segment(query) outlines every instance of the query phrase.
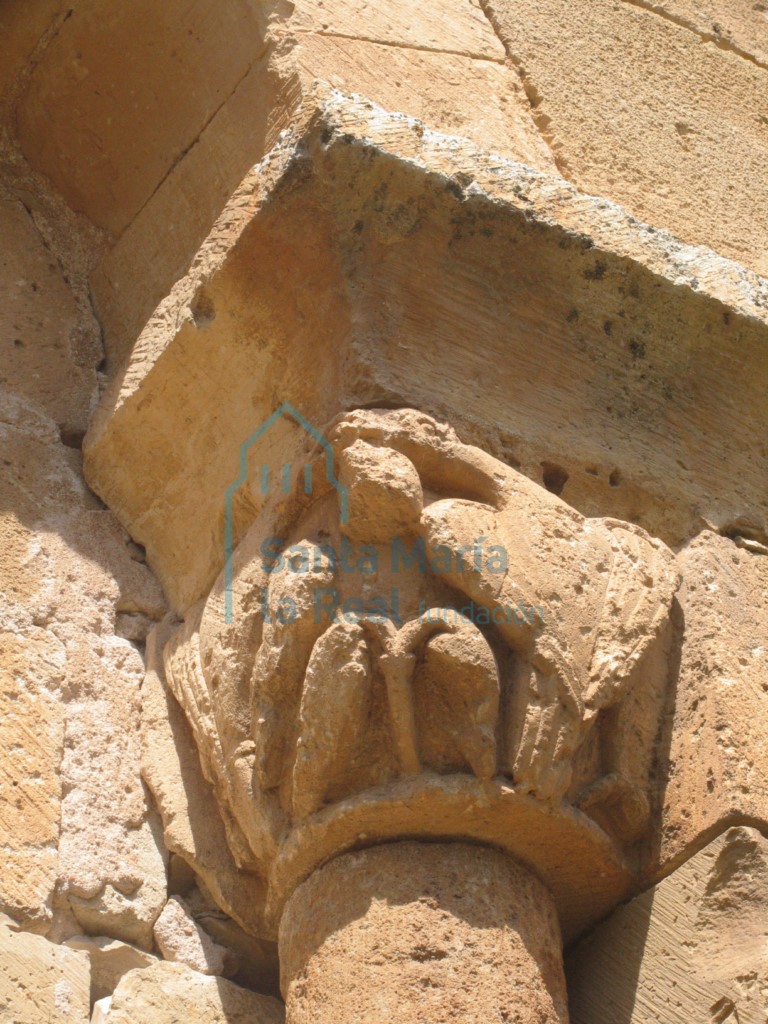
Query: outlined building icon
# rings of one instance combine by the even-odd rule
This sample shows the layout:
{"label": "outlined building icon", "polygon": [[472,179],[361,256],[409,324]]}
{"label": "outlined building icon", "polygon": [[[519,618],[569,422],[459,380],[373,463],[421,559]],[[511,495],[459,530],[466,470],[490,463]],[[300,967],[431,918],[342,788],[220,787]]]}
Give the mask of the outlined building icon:
{"label": "outlined building icon", "polygon": [[[230,624],[233,618],[233,557],[234,541],[233,518],[234,498],[237,491],[246,481],[248,476],[247,458],[249,450],[283,415],[291,418],[321,446],[325,455],[325,477],[339,495],[340,517],[342,525],[348,521],[348,490],[336,477],[332,444],[311,423],[288,402],[283,402],[239,447],[239,474],[225,492],[225,623]],[[290,494],[292,479],[292,463],[284,463],[280,471],[278,485],[284,494]],[[270,490],[270,466],[263,463],[259,468],[259,491],[265,496]],[[313,465],[307,462],[302,468],[304,494],[311,494],[313,487]]]}

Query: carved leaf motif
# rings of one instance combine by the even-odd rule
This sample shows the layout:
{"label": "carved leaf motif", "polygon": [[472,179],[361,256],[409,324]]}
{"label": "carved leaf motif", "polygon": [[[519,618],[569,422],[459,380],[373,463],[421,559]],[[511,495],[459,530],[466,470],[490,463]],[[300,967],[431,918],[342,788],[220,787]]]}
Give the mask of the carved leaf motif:
{"label": "carved leaf motif", "polygon": [[578,692],[578,685],[573,667],[552,637],[542,637],[531,660],[519,663],[513,686],[508,735],[509,765],[515,781],[524,791],[533,792],[542,800],[560,799],[570,785],[572,757],[580,738],[583,708]]}
{"label": "carved leaf motif", "polygon": [[[300,575],[279,568],[271,572],[258,559],[264,528],[248,534],[237,551],[234,596],[240,617],[231,625],[222,619],[221,579],[207,602],[201,627],[196,609],[166,652],[170,681],[193,726],[204,769],[229,813],[229,843],[247,854],[240,830],[261,863],[269,862],[286,831],[289,809],[297,821],[315,813],[323,804],[391,773],[418,775],[425,769],[471,771],[480,779],[491,779],[499,768],[512,776],[518,789],[555,802],[572,790],[597,821],[618,821],[621,834],[639,835],[647,816],[647,757],[632,775],[606,736],[631,702],[644,699],[646,679],[654,683],[649,715],[650,731],[664,669],[663,628],[677,583],[671,552],[630,524],[584,517],[544,489],[486,453],[461,443],[450,428],[414,410],[350,412],[335,426],[333,440],[357,517],[352,525],[329,522],[334,506],[318,504],[303,528],[312,535],[388,543],[392,532],[426,544],[427,578],[407,578],[409,607],[455,602],[458,592],[486,611],[487,634],[470,622],[388,621],[316,622],[315,588],[333,583],[343,594],[346,582],[326,564]],[[499,727],[500,681],[493,653],[506,644],[516,676],[504,676],[504,720]],[[500,766],[496,749],[497,731],[505,743]],[[265,592],[272,619],[263,615],[261,595]],[[282,620],[276,612],[281,603],[290,607]],[[632,749],[652,742],[641,735]]]}
{"label": "carved leaf motif", "polygon": [[323,624],[315,614],[314,597],[316,588],[329,585],[333,577],[318,548],[304,540],[299,546],[309,552],[309,567],[307,572],[293,572],[287,562],[270,574],[266,597],[268,620],[264,622],[261,645],[255,655],[252,679],[252,727],[256,753],[256,773],[260,784],[266,791],[278,786],[289,766],[288,743],[303,681],[314,643],[322,631]]}
{"label": "carved leaf motif", "polygon": [[617,702],[623,694],[635,670],[666,619],[679,579],[672,553],[663,545],[627,524],[604,519],[612,534],[614,556],[591,661],[589,685],[583,697],[588,713],[592,713]]}
{"label": "carved leaf motif", "polygon": [[363,735],[367,723],[372,677],[364,631],[358,624],[334,623],[315,643],[306,673],[299,714],[299,733],[293,775],[292,799],[294,819],[299,820],[315,812],[322,804],[331,782],[348,764],[358,743]]}
{"label": "carved leaf motif", "polygon": [[[222,815],[230,846],[236,861],[241,867],[251,865],[255,853],[257,858],[272,847],[276,825],[270,812],[259,800],[254,802],[248,779],[243,787],[236,768],[237,753],[225,751],[216,715],[215,697],[201,665],[198,630],[200,617],[198,609],[170,638],[163,653],[165,678],[172,693],[182,707],[192,730],[199,753],[203,775],[213,786],[222,809]],[[246,814],[239,814],[232,809],[242,807],[247,809]],[[244,788],[248,795],[248,801],[240,799]]]}
{"label": "carved leaf motif", "polygon": [[424,665],[430,676],[441,688],[443,697],[450,708],[454,735],[458,747],[476,776],[481,779],[491,779],[497,771],[496,737],[495,733],[499,709],[500,687],[494,656],[486,640],[474,624],[467,620],[463,620],[449,632],[443,632],[428,641],[424,654]]}
{"label": "carved leaf motif", "polygon": [[173,694],[186,713],[201,755],[201,763],[206,779],[215,785],[220,785],[226,777],[225,764],[225,755],[219,734],[212,699],[201,663],[198,639],[199,613],[189,616],[187,621],[172,635],[164,650],[164,665],[166,678]]}

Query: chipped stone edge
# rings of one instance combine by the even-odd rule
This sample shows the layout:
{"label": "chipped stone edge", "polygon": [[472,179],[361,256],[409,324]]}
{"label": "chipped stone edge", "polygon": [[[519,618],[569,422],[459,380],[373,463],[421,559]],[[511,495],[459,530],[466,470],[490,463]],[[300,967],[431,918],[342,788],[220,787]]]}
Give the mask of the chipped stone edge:
{"label": "chipped stone edge", "polygon": [[768,327],[768,280],[707,248],[687,244],[669,232],[641,222],[613,200],[581,193],[569,182],[493,153],[485,152],[463,137],[440,134],[409,115],[389,112],[358,95],[345,93],[316,81],[292,127],[282,132],[275,147],[249,172],[233,194],[185,274],[156,309],[137,340],[129,360],[107,390],[86,435],[86,451],[94,449],[116,413],[134,396],[180,330],[193,320],[193,304],[200,289],[219,272],[236,251],[248,225],[280,188],[290,187],[312,164],[318,152],[344,142],[377,149],[383,155],[458,186],[465,197],[483,197],[490,203],[519,211],[528,219],[573,237],[588,239],[596,251],[623,258],[688,291],[723,304],[735,315]]}

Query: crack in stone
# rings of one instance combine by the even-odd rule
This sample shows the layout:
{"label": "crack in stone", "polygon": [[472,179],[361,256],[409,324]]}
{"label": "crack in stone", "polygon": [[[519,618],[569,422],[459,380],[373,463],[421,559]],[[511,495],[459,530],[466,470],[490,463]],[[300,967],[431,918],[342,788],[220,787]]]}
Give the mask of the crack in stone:
{"label": "crack in stone", "polygon": [[36,69],[42,61],[48,48],[61,32],[65,24],[73,14],[74,8],[69,7],[55,15],[40,35],[23,65],[19,68],[15,78],[7,91],[0,110],[0,119],[4,122],[12,124],[14,121],[16,108],[30,81]]}
{"label": "crack in stone", "polygon": [[547,129],[552,120],[542,112],[536,112],[542,100],[532,83],[519,57],[512,52],[499,23],[490,0],[477,0],[479,8],[485,16],[499,41],[503,47],[508,61],[515,69],[529,104],[531,118],[538,132],[548,149],[558,173],[565,179],[572,180],[567,163],[556,151],[552,135]]}
{"label": "crack in stone", "polygon": [[646,11],[655,15],[668,22],[693,33],[702,41],[714,43],[718,48],[731,53],[749,62],[764,71],[768,71],[768,63],[761,60],[740,47],[733,41],[720,34],[703,30],[680,15],[675,14],[651,0],[621,0],[626,4]]}
{"label": "crack in stone", "polygon": [[[72,351],[72,357],[79,366],[96,370],[103,358],[104,350],[102,325],[97,315],[89,283],[89,277],[102,253],[107,234],[90,223],[87,217],[72,210],[61,196],[31,166],[16,141],[4,126],[0,131],[0,168],[4,178],[0,198],[19,205],[24,211],[46,253],[56,264],[73,297],[78,315],[78,325],[86,334],[95,358],[80,362]],[[29,195],[35,195],[37,204],[30,203]]]}
{"label": "crack in stone", "polygon": [[294,29],[295,35],[311,35],[365,42],[405,50],[458,56],[470,59],[479,60],[504,66],[505,58],[495,58],[486,54],[481,54],[466,50],[450,49],[400,42],[365,36],[324,30],[310,29]]}
{"label": "crack in stone", "polygon": [[270,48],[270,40],[267,40],[228,93],[206,119],[191,141],[186,144],[173,160],[149,195],[132,217],[130,221],[122,231],[121,236],[126,233],[154,198],[174,171],[193,148],[197,145],[208,128],[222,109],[231,99],[254,68],[267,54]]}

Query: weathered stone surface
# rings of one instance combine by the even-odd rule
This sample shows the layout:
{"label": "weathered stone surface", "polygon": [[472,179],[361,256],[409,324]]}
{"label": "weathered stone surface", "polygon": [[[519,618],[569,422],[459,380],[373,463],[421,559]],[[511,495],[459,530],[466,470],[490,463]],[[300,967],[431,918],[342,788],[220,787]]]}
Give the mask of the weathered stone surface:
{"label": "weathered stone surface", "polygon": [[763,2],[752,0],[669,0],[642,0],[642,5],[681,24],[699,34],[703,41],[709,42],[726,51],[730,50],[765,67],[768,66],[768,10]]}
{"label": "weathered stone surface", "polygon": [[[0,568],[0,832],[4,868],[0,885],[0,909],[44,929],[50,922],[56,881],[61,792],[59,772],[64,740],[65,710],[59,698],[65,675],[66,653],[61,641],[34,618],[34,608],[45,585],[40,541],[32,534],[30,519],[44,480],[55,480],[70,500],[76,500],[76,490],[67,461],[57,458],[55,426],[6,391],[2,407],[7,421],[0,426],[5,471],[0,486],[3,510],[0,520],[0,536],[4,553]],[[33,457],[40,475],[30,481],[26,464]]]}
{"label": "weathered stone surface", "polygon": [[619,909],[568,956],[567,967],[572,1024],[656,1024],[660,1021],[708,1021],[747,1024],[763,1024],[768,1013],[768,841],[755,828],[730,828],[655,887]]}
{"label": "weathered stone surface", "polygon": [[149,968],[130,972],[123,978],[114,994],[108,1018],[109,1024],[185,1024],[283,1024],[284,1012],[282,1004],[276,999],[251,992],[223,979],[208,977],[180,964],[160,962]]}
{"label": "weathered stone surface", "polygon": [[166,898],[163,857],[152,832],[151,817],[139,775],[138,700],[143,663],[136,646],[118,633],[122,623],[141,642],[141,625],[162,616],[165,601],[135,546],[83,483],[79,442],[96,396],[99,352],[97,323],[75,291],[84,278],[79,237],[61,250],[59,229],[42,216],[53,212],[56,204],[33,201],[30,216],[18,202],[3,201],[2,272],[6,281],[3,340],[8,346],[0,404],[0,439],[3,453],[0,524],[4,555],[0,578],[0,671],[2,675],[1,828],[7,868],[0,882],[0,905],[24,925],[60,938],[87,928],[149,942],[152,922]]}
{"label": "weathered stone surface", "polygon": [[[765,856],[766,790],[766,421],[768,290],[744,268],[635,221],[633,213],[764,271],[766,19],[762,4],[713,0],[596,0],[582,19],[562,0],[397,3],[238,1],[223,15],[212,3],[105,11],[94,0],[6,2],[0,11],[0,286],[0,435],[5,473],[0,491],[0,817],[0,906],[27,930],[79,944],[93,960],[91,997],[120,988],[119,1020],[255,1018],[241,991],[162,964],[114,935],[207,969],[234,970],[224,946],[237,952],[238,980],[259,989],[276,966],[276,932],[283,909],[294,1017],[345,1019],[352,993],[371,1018],[481,1015],[512,1004],[512,974],[525,979],[511,1013],[563,1017],[562,984],[529,984],[559,959],[556,913],[568,942],[638,888],[656,882],[647,943],[633,903],[630,953],[611,963],[621,1007],[578,976],[587,1015],[761,1020],[765,1015]],[[256,448],[234,503],[234,623],[226,623],[225,495],[242,468],[242,444],[285,398],[331,437],[353,518],[343,524],[326,480],[312,498],[260,494]],[[500,910],[482,895],[450,922],[423,899],[433,877],[398,868],[397,839],[484,843],[544,879],[509,896],[535,937],[473,926],[467,908]],[[454,554],[490,536],[515,557],[502,579],[486,566],[351,582],[322,559],[302,582],[259,565],[260,544],[270,532],[290,543],[414,541]],[[27,933],[15,942],[0,1011],[14,1020],[82,1019],[82,960],[72,987],[66,950]],[[143,642],[166,605],[136,546],[83,484],[78,448],[104,376],[122,362],[157,305],[88,439],[92,478],[160,572],[175,611],[153,635],[141,694]],[[396,613],[312,622],[318,587],[362,605],[398,588]],[[265,449],[273,481],[285,461],[323,467],[291,418],[276,424]],[[332,930],[353,904],[333,873],[352,848],[359,866],[393,860],[360,882],[360,916]],[[457,607],[464,601],[496,610],[517,603],[544,610],[538,621],[478,622]],[[296,608],[296,621],[270,621],[261,599]],[[404,978],[418,984],[419,1006],[398,1007]],[[166,847],[176,852],[169,904],[161,823]],[[427,944],[398,949],[423,926]],[[681,593],[668,549],[680,548]],[[441,926],[472,939],[450,945]]]}
{"label": "weathered stone surface", "polygon": [[[244,987],[269,995],[280,997],[277,943],[247,933],[229,916],[223,912],[212,897],[203,883],[198,880],[198,884],[185,894],[185,900],[193,914],[196,923],[202,927],[214,941],[230,950],[234,957],[236,968],[230,979]],[[267,929],[261,927],[260,934],[265,934]]]}
{"label": "weathered stone surface", "polygon": [[51,943],[43,937],[20,932],[9,926],[9,919],[0,916],[0,1019],[12,1024],[88,1024],[90,1017],[89,988],[89,963],[86,955]]}
{"label": "weathered stone surface", "polygon": [[309,0],[297,7],[289,26],[296,32],[313,32],[334,37],[360,38],[391,45],[449,53],[454,52],[501,61],[505,58],[503,49],[479,6],[472,3],[446,5],[439,0],[426,0],[417,6],[402,5],[388,0],[381,4],[362,6],[352,0],[340,0],[332,4],[326,0]]}
{"label": "weathered stone surface", "polygon": [[263,932],[264,881],[237,866],[227,841],[225,825],[211,785],[203,775],[191,730],[177,701],[166,685],[162,661],[162,650],[170,635],[170,630],[162,624],[149,637],[147,670],[142,687],[142,774],[154,796],[163,823],[165,847],[185,860],[205,882],[208,891],[219,906],[253,937]]}
{"label": "weathered stone surface", "polygon": [[[695,23],[677,13],[698,7],[697,24],[713,5],[688,0],[619,2],[600,0],[590,4],[588,17],[577,17],[569,0],[483,0],[483,6],[495,23],[512,61],[520,68],[538,123],[548,138],[562,173],[584,191],[620,202],[645,221],[670,230],[690,243],[705,245],[764,274],[768,273],[764,226],[768,209],[768,186],[760,170],[768,155],[765,97],[768,86],[768,66],[735,51],[710,24],[704,37]],[[759,46],[768,39],[764,16],[755,5],[723,3]],[[762,21],[762,32],[755,38],[753,26]]]}
{"label": "weathered stone surface", "polygon": [[5,299],[0,316],[0,357],[3,366],[2,384],[30,403],[41,408],[68,434],[82,434],[97,400],[97,384],[93,353],[80,347],[85,331],[72,292],[54,254],[45,247],[30,215],[19,201],[0,200],[0,288]]}
{"label": "weathered stone surface", "polygon": [[[86,460],[90,482],[144,545],[177,610],[183,611],[208,589],[221,563],[224,540],[224,495],[239,473],[239,448],[275,408],[274,388],[321,430],[340,409],[382,402],[435,410],[536,480],[545,479],[582,512],[632,520],[677,545],[709,523],[720,528],[739,515],[758,526],[766,520],[763,437],[768,295],[765,283],[741,268],[641,225],[609,203],[583,197],[568,186],[431,133],[418,124],[334,95],[311,118],[306,131],[285,140],[242,189],[196,259],[195,268],[162,304],[142,335],[129,366],[113,385],[88,434]],[[270,434],[272,468],[302,457],[303,434],[286,424]],[[264,500],[254,487],[236,508],[236,537],[241,534]],[[178,446],[173,416],[183,393],[186,445]],[[226,417],[211,409],[212,396],[227,395]],[[543,383],[541,365],[555,368]]]}
{"label": "weathered stone surface", "polygon": [[151,966],[158,959],[154,955],[131,945],[104,936],[94,937],[80,935],[67,940],[65,944],[68,948],[82,952],[88,956],[90,964],[90,997],[92,1004],[111,996],[120,980],[129,971]]}
{"label": "weathered stone surface", "polygon": [[[499,61],[503,54],[501,47],[491,58],[480,59],[463,48],[455,53],[435,52],[382,44],[371,39],[340,37],[332,33],[300,35],[295,57],[307,85],[319,78],[347,93],[356,93],[388,110],[413,116],[435,130],[467,138],[484,150],[499,153],[541,170],[557,173],[550,151],[535,126],[519,78],[514,70]],[[445,19],[435,19],[431,25],[445,24]],[[460,4],[452,9],[454,16],[462,9]]]}
{"label": "weathered stone surface", "polygon": [[768,548],[742,528],[743,536],[735,531],[735,539],[705,531],[684,548],[677,560],[684,580],[679,596],[681,608],[682,653],[672,710],[660,742],[661,772],[661,818],[651,868],[665,871],[701,844],[701,837],[719,833],[730,821],[768,821]]}
{"label": "weathered stone surface", "polygon": [[496,850],[459,843],[444,844],[394,843],[337,858],[318,870],[295,892],[286,909],[280,932],[282,982],[289,1024],[342,1024],[352,1019],[377,1024],[393,1021],[458,1021],[475,1024],[501,1020],[523,1024],[567,1024],[568,1017],[558,920],[550,894],[536,877]]}
{"label": "weathered stone surface", "polygon": [[[215,113],[197,140],[170,170],[90,276],[94,303],[103,327],[109,368],[114,371],[127,357],[137,337],[155,307],[176,280],[186,272],[193,255],[242,178],[275,142],[281,130],[287,127],[300,93],[298,81],[264,59],[257,62],[236,86],[230,98]],[[157,232],[158,222],[167,225],[167,230]]]}
{"label": "weathered stone surface", "polygon": [[[3,644],[3,769],[4,808],[2,824],[10,871],[2,879],[3,907],[15,916],[47,928],[51,922],[53,891],[58,880],[83,915],[109,902],[110,921],[96,931],[120,930],[120,916],[134,919],[138,889],[143,889],[145,923],[140,936],[131,927],[125,936],[149,940],[152,920],[165,899],[163,861],[151,832],[139,774],[138,699],[143,661],[134,646],[113,634],[116,607],[148,611],[156,617],[163,604],[143,565],[132,560],[126,538],[109,513],[96,509],[78,477],[75,453],[58,442],[58,432],[49,420],[29,428],[31,413],[8,402],[28,419],[0,426],[6,470],[3,485],[5,556],[2,610]],[[109,896],[114,884],[124,892]]]}
{"label": "weathered stone surface", "polygon": [[61,793],[61,782],[58,774],[64,736],[64,710],[55,693],[64,676],[65,654],[61,644],[46,631],[33,626],[15,628],[6,620],[0,633],[3,652],[0,661],[0,747],[4,753],[0,765],[0,833],[3,849],[3,871],[0,886],[0,907],[15,917],[43,928],[50,922],[53,895],[57,878],[57,854]]}
{"label": "weathered stone surface", "polygon": [[5,106],[10,98],[8,94],[13,88],[17,80],[28,68],[28,62],[33,52],[47,32],[54,26],[63,13],[64,3],[60,0],[43,0],[31,7],[22,0],[5,0],[0,9],[0,37],[3,41],[3,61],[0,67],[0,107]]}
{"label": "weathered stone surface", "polygon": [[197,925],[184,901],[173,896],[166,904],[154,925],[154,937],[158,947],[165,960],[182,963],[196,970],[209,975],[230,976],[238,970],[237,958],[228,950],[214,941],[203,928]]}
{"label": "weathered stone surface", "polygon": [[[254,907],[274,930],[291,890],[323,862],[352,846],[408,836],[472,838],[501,847],[534,870],[550,886],[567,936],[572,936],[625,895],[633,874],[627,852],[647,830],[654,745],[665,695],[669,608],[678,582],[671,551],[638,528],[612,520],[586,519],[554,495],[476,447],[462,444],[450,427],[414,410],[368,410],[342,416],[330,433],[349,519],[315,466],[319,489],[289,521],[260,518],[235,552],[232,580],[222,573],[207,600],[192,609],[181,626],[154,634],[146,686],[148,728],[162,735],[163,709],[173,707],[162,693],[158,656],[162,649],[166,683],[185,711],[204,773],[218,801],[232,858],[265,883]],[[148,758],[171,834],[185,769],[166,739]],[[205,878],[218,879],[213,858],[198,867],[194,836],[181,835],[178,849]],[[352,542],[376,561],[367,569],[339,554]],[[222,859],[224,885],[230,886],[226,857]],[[189,761],[193,786],[198,766]]]}
{"label": "weathered stone surface", "polygon": [[[407,8],[395,0],[387,0],[371,8],[348,3],[328,9],[322,4],[261,4],[261,28],[265,39],[258,58],[141,208],[92,277],[93,292],[104,328],[107,352],[112,366],[122,363],[153,309],[182,274],[231,194],[250,168],[274,145],[281,130],[289,128],[304,97],[319,79],[381,104],[386,109],[410,114],[443,131],[466,136],[483,148],[554,173],[555,167],[547,146],[536,130],[516,73],[504,64],[504,50],[479,8],[469,2],[444,7],[433,0],[430,8]],[[159,220],[169,226],[163,233],[155,230]]]}
{"label": "weathered stone surface", "polygon": [[47,176],[74,210],[85,213],[97,224],[119,235],[261,54],[266,10],[276,4],[249,4],[243,0],[230,5],[224,15],[216,3],[196,7],[194,24],[190,24],[185,3],[167,4],[159,11],[151,2],[107,9],[93,0],[81,0],[45,50],[44,57],[34,69],[17,111],[19,140],[30,163]]}
{"label": "weathered stone surface", "polygon": [[103,638],[97,661],[83,643],[70,652],[70,666],[100,681],[98,689],[71,697],[61,775],[69,788],[62,804],[62,831],[59,848],[59,867],[63,886],[78,924],[91,933],[110,935],[149,949],[152,941],[152,926],[166,899],[165,853],[159,819],[149,805],[140,779],[140,705],[141,657],[126,640]]}
{"label": "weathered stone surface", "polygon": [[[558,168],[579,187],[622,202],[645,219],[764,270],[762,220],[750,211],[767,200],[760,190],[768,21],[759,4],[735,5],[718,0],[637,0],[633,4],[601,1],[574,34],[571,8],[562,0],[520,6],[502,1],[409,6],[390,0],[375,5],[268,2],[235,4],[222,19],[211,2],[197,9],[190,28],[183,4],[166,6],[159,21],[140,6],[105,17],[93,0],[80,0],[66,12],[49,3],[24,27],[7,3],[10,49],[21,63],[38,37],[44,37],[27,82],[22,81],[14,111],[24,152],[72,204],[117,236],[117,244],[92,279],[112,365],[123,360],[153,308],[183,272],[235,185],[291,122],[312,81],[323,80],[381,104],[385,109],[419,116],[431,128],[472,138],[480,146],[544,170]],[[173,76],[147,56],[159,45],[172,54]],[[16,76],[19,64],[8,60],[8,79]]]}

